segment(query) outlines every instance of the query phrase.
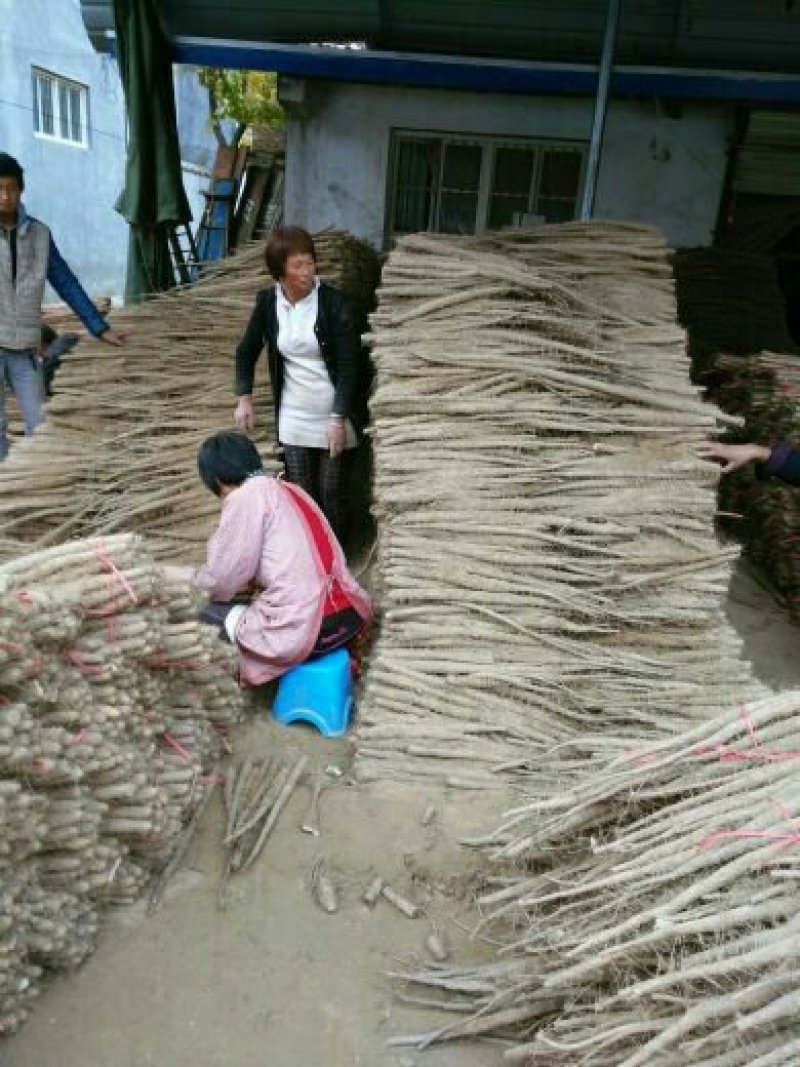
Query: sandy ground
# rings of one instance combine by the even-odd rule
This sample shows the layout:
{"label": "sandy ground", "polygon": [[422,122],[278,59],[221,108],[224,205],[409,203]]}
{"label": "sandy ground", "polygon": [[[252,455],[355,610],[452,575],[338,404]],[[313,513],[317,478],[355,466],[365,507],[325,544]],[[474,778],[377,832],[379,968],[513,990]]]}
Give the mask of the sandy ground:
{"label": "sandy ground", "polygon": [[[186,862],[157,914],[147,918],[142,906],[115,909],[108,915],[96,954],[75,975],[50,982],[24,1031],[2,1044],[0,1063],[5,1067],[276,1067],[473,1067],[502,1063],[501,1050],[491,1044],[446,1046],[426,1053],[386,1047],[390,1035],[425,1032],[441,1017],[398,1003],[386,973],[424,960],[424,940],[432,919],[446,934],[460,960],[489,958],[493,947],[464,933],[479,918],[474,902],[473,853],[456,845],[459,838],[491,827],[511,798],[508,793],[465,794],[418,786],[354,786],[333,777],[321,800],[321,837],[300,833],[310,794],[306,787],[299,789],[256,867],[232,882],[227,910],[217,910],[216,895],[221,859],[222,812],[219,797],[212,803]],[[759,677],[779,688],[800,683],[800,633],[743,565],[732,581],[728,611]],[[281,730],[264,715],[237,732],[237,751],[306,750],[321,773],[331,764],[347,769],[350,753],[346,742],[324,742],[304,728]],[[377,872],[402,892],[426,903],[428,916],[409,921],[382,901],[372,912],[359,903],[359,892]],[[322,913],[309,897],[309,873],[317,856],[324,855],[341,891],[341,909],[333,916]],[[420,819],[429,803],[438,807],[435,823],[423,828]]]}

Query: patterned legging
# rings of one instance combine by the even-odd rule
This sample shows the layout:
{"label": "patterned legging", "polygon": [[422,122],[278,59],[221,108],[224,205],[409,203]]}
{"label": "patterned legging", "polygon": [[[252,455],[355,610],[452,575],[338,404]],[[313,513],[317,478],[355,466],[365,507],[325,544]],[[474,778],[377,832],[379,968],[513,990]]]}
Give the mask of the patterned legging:
{"label": "patterned legging", "polygon": [[345,472],[346,452],[332,459],[327,450],[289,445],[283,445],[286,479],[306,491],[322,510],[340,544],[344,535],[345,511]]}

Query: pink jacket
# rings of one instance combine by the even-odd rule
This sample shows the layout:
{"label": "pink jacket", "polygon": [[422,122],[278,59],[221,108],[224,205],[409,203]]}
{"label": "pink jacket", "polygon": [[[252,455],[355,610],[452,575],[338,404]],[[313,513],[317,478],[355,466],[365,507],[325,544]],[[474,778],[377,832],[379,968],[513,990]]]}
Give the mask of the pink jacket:
{"label": "pink jacket", "polygon": [[[304,519],[281,481],[267,475],[250,478],[224,499],[218,527],[209,540],[207,562],[195,575],[196,584],[214,600],[229,601],[254,580],[260,589],[237,626],[236,641],[239,651],[241,681],[255,686],[269,681],[309,657],[317,639],[323,615],[323,604],[332,578],[336,578],[358,612],[366,621],[373,615],[370,598],[350,574],[342,551],[332,532],[333,561],[332,574],[326,574]],[[302,494],[320,516],[326,530],[330,529],[315,503]]]}

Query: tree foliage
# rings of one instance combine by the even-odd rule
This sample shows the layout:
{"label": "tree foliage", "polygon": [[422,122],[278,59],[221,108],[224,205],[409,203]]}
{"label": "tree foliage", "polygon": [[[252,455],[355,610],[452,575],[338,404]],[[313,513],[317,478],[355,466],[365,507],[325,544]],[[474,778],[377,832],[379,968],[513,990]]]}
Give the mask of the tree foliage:
{"label": "tree foliage", "polygon": [[209,89],[213,121],[218,122],[224,119],[233,119],[240,127],[261,126],[280,128],[284,123],[284,114],[277,98],[277,75],[271,72],[245,71],[208,67],[203,67],[199,73],[200,83]]}

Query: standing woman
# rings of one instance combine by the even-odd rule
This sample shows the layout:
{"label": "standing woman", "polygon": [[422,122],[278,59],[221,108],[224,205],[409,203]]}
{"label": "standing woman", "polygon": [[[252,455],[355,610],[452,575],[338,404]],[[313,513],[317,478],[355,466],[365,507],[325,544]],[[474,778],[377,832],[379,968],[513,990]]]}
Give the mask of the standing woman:
{"label": "standing woman", "polygon": [[300,227],[281,227],[270,234],[265,251],[266,265],[276,284],[260,292],[248,326],[236,352],[236,426],[249,432],[254,426],[253,386],[255,365],[264,346],[267,350],[279,443],[284,451],[286,478],[304,489],[321,508],[340,542],[344,532],[344,453],[355,446],[366,422],[364,383],[359,380],[360,344],[347,298],[337,289],[316,278],[316,251],[310,234]]}

